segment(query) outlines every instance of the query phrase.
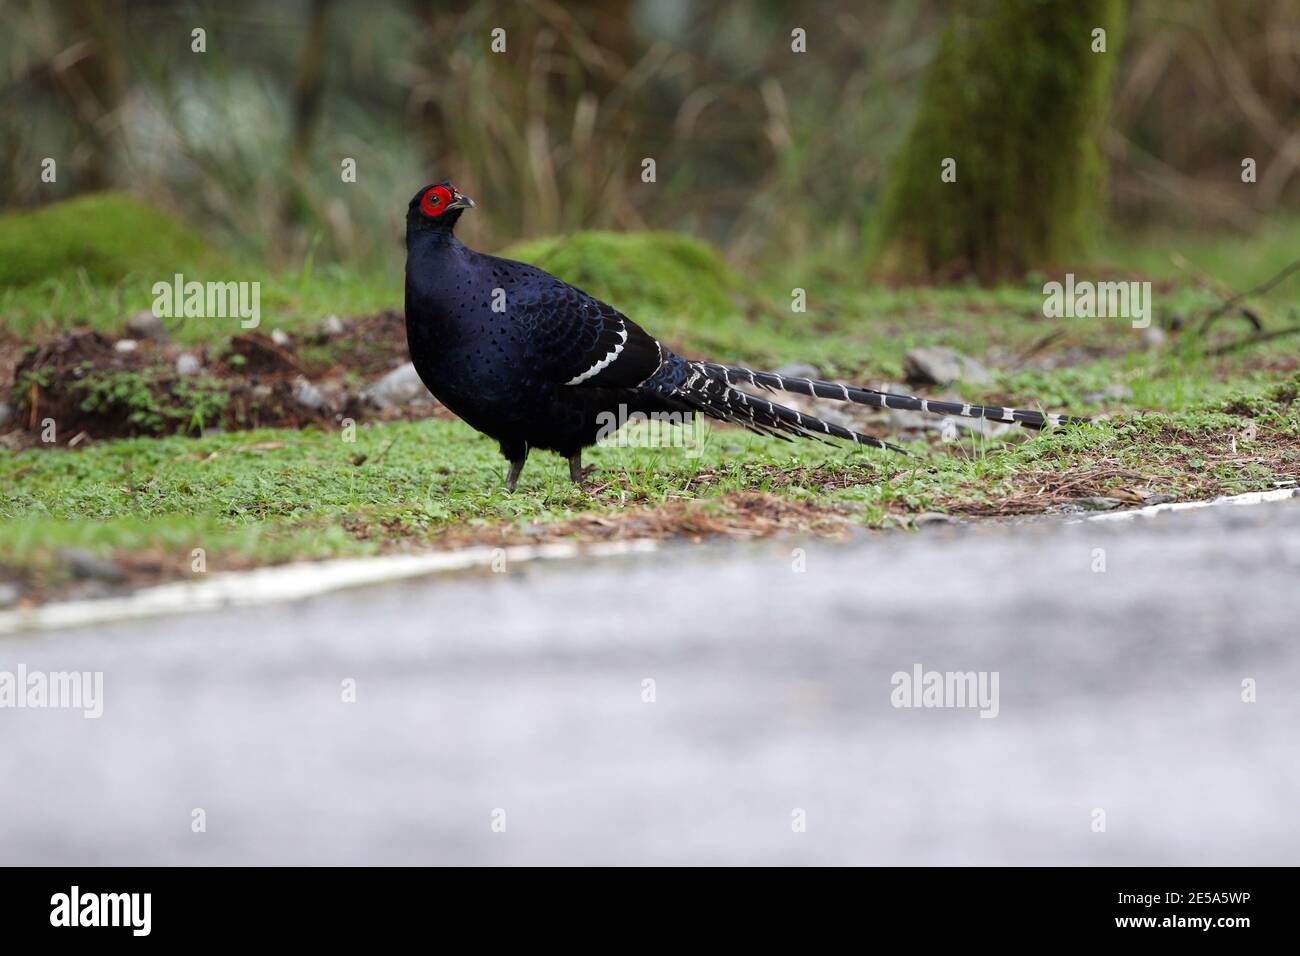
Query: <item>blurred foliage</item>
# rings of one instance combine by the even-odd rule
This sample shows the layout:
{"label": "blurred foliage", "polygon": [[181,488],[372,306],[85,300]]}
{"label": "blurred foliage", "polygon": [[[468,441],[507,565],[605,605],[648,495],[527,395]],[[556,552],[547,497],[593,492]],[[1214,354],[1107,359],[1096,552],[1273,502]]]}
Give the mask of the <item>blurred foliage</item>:
{"label": "blurred foliage", "polygon": [[[1112,190],[1115,208],[1127,221],[1157,220],[1179,226],[1230,225],[1242,230],[1255,228],[1260,218],[1287,204],[1293,211],[1300,202],[1300,0],[1140,0],[1133,4],[1126,55],[1117,87],[1106,148],[1116,171]],[[1242,161],[1249,156],[1258,163],[1258,182],[1242,183]]]}
{"label": "blurred foliage", "polygon": [[95,283],[112,283],[132,274],[149,277],[169,276],[183,263],[201,262],[208,254],[202,237],[170,215],[129,194],[107,192],[83,196],[30,211],[19,211],[0,216],[0,286],[23,286],[53,278],[70,278],[80,274]]}
{"label": "blurred foliage", "polygon": [[[231,241],[272,264],[400,262],[403,212],[413,189],[436,178],[451,178],[481,204],[461,229],[480,248],[580,229],[669,229],[694,233],[723,247],[731,259],[787,263],[831,249],[849,258],[860,251],[863,224],[877,217],[891,158],[902,144],[951,5],[935,0],[719,0],[599,0],[577,5],[547,0],[392,0],[367,4],[316,0],[201,0],[171,5],[142,0],[0,0],[0,201],[6,208],[32,206],[107,186],[124,187],[180,212],[209,238]],[[1170,220],[1247,227],[1300,195],[1300,0],[1134,0],[1106,147],[1116,208],[1135,222]],[[1259,160],[1260,183],[1243,188],[1238,169],[1243,155]],[[42,183],[39,166],[45,157],[58,159],[58,182]],[[793,29],[807,30],[807,53],[791,51]],[[644,158],[656,159],[657,182],[640,181]],[[342,182],[341,162],[356,159],[357,182]],[[193,29],[206,30],[206,53],[191,52]],[[491,52],[492,30],[505,30],[506,51]]]}
{"label": "blurred foliage", "polygon": [[582,231],[561,237],[533,240],[507,247],[501,255],[538,266],[608,302],[638,303],[644,317],[666,314],[715,317],[737,309],[733,296],[740,288],[740,280],[709,245],[678,233],[651,232],[621,233]]}
{"label": "blurred foliage", "polygon": [[[886,156],[902,131],[939,17],[935,1],[694,4],[680,0],[621,0],[562,6],[549,0],[354,4],[230,0],[169,6],[130,0],[58,4],[29,0],[2,0],[8,29],[0,40],[0,140],[0,196],[6,205],[38,204],[79,192],[101,176],[186,210],[207,231],[249,245],[259,255],[294,264],[307,255],[349,261],[401,258],[402,213],[413,189],[436,178],[451,177],[481,205],[461,226],[467,240],[484,247],[586,227],[632,229],[648,226],[696,232],[741,257],[816,243],[828,229],[852,238],[878,193]],[[317,109],[303,122],[304,53],[320,16],[325,50]],[[42,184],[36,172],[46,155],[60,159],[58,184]],[[791,30],[809,30],[809,53],[791,52]],[[357,182],[342,183],[339,165],[346,156],[357,160]],[[207,30],[207,53],[190,52],[190,30]],[[642,159],[656,159],[657,183],[641,182]],[[99,84],[97,65],[108,62],[121,83]],[[506,52],[492,53],[495,28],[506,30]],[[91,126],[109,132],[91,144]]]}

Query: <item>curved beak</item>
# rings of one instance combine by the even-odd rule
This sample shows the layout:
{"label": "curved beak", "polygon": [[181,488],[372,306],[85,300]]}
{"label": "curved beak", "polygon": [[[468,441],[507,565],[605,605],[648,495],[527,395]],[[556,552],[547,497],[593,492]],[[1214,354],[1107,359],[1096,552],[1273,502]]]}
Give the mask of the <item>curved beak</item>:
{"label": "curved beak", "polygon": [[448,209],[473,208],[477,205],[473,199],[457,191],[453,192],[453,201],[448,207]]}

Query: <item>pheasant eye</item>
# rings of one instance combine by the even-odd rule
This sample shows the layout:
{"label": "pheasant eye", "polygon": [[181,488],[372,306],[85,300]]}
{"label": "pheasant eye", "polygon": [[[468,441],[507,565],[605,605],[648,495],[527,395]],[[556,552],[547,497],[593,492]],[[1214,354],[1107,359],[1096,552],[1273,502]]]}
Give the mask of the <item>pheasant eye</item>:
{"label": "pheasant eye", "polygon": [[450,192],[445,187],[435,186],[426,192],[421,201],[422,212],[431,217],[437,217],[443,213],[451,198]]}

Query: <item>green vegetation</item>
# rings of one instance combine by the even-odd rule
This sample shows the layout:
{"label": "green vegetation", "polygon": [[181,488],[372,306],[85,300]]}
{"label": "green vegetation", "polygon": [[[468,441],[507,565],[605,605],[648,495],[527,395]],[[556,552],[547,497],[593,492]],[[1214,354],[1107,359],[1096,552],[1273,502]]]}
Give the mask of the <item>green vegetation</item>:
{"label": "green vegetation", "polygon": [[[953,278],[973,274],[987,281],[1022,275],[1026,269],[1054,266],[1083,251],[1094,234],[1104,196],[1100,142],[1114,71],[1121,52],[1124,3],[1120,0],[979,0],[956,5],[931,68],[908,140],[893,165],[874,243],[887,271]],[[1093,30],[1105,29],[1105,52],[1093,51]],[[952,158],[951,177],[941,178],[941,164]]]}
{"label": "green vegetation", "polygon": [[[1213,357],[1206,347],[1247,335],[1246,323],[1226,315],[1207,340],[1185,330],[1156,345],[1124,319],[1045,319],[1041,276],[997,287],[865,288],[853,267],[832,260],[765,274],[763,281],[745,286],[706,246],[676,237],[583,235],[516,246],[505,254],[534,261],[606,298],[684,353],[769,367],[809,361],[827,376],[864,382],[901,381],[904,353],[920,345],[949,345],[989,365],[992,383],[923,391],[1116,419],[1083,428],[942,441],[937,433],[901,438],[912,458],[806,442],[792,445],[726,428],[711,429],[699,458],[676,448],[599,447],[585,457],[595,468],[584,490],[571,486],[563,461],[535,453],[514,496],[503,493],[504,465],[494,443],[457,421],[366,423],[351,434],[322,428],[212,432],[213,423],[242,424],[224,413],[228,380],[176,380],[161,390],[151,368],[82,368],[71,397],[85,412],[111,407],[140,434],[180,429],[182,436],[106,440],[94,431],[75,449],[0,450],[0,564],[40,584],[60,581],[59,548],[76,547],[119,556],[161,554],[183,571],[191,548],[204,547],[211,568],[408,548],[608,534],[751,532],[765,509],[792,508],[761,527],[788,531],[896,524],[922,512],[981,515],[1036,513],[1079,497],[1111,494],[1132,505],[1155,493],[1185,499],[1269,488],[1300,473],[1300,339],[1281,337]],[[297,333],[298,357],[325,369],[341,363],[353,337],[322,341],[307,336],[332,312],[347,317],[400,306],[399,277],[331,268],[263,278],[263,327]],[[1173,236],[1115,247],[1106,258],[1156,279],[1156,323],[1177,313],[1192,323],[1229,290],[1267,277],[1242,268],[1252,258],[1249,244],[1230,238],[1181,242]],[[0,309],[8,324],[18,314],[31,339],[83,324],[119,333],[136,291],[131,281],[49,283],[6,293]],[[1273,330],[1300,320],[1296,292],[1287,284],[1250,303]],[[173,325],[177,340],[217,345],[239,330],[201,321]],[[1258,260],[1282,259],[1300,224],[1260,231]],[[806,287],[808,311],[789,311],[790,285]],[[900,440],[884,416],[866,422],[867,429]]]}
{"label": "green vegetation", "polygon": [[515,244],[500,252],[502,256],[534,264],[609,303],[638,303],[646,317],[661,315],[716,316],[736,309],[735,295],[741,287],[740,279],[707,244],[680,233],[649,232],[623,233],[591,231]]}
{"label": "green vegetation", "polygon": [[202,546],[216,566],[238,566],[243,560],[367,553],[394,546],[511,537],[530,524],[554,523],[592,512],[614,515],[687,498],[726,511],[732,494],[769,493],[877,527],[902,514],[935,511],[973,514],[1032,511],[1034,494],[1074,482],[1068,497],[1137,488],[1181,497],[1268,489],[1273,480],[1300,470],[1300,378],[1279,386],[1239,389],[1181,415],[1153,414],[1130,421],[1059,430],[1006,445],[1000,441],[969,439],[932,450],[912,442],[913,458],[808,443],[792,446],[732,429],[711,430],[698,458],[678,448],[597,448],[587,458],[598,467],[586,491],[572,486],[558,457],[535,454],[516,495],[503,493],[501,460],[494,444],[458,422],[435,420],[361,428],[350,442],[343,432],[266,430],[195,438],[133,439],[95,444],[79,452],[33,450],[0,454],[0,478],[7,491],[0,509],[0,563],[51,568],[58,548],[74,546],[107,552],[144,549],[182,554]]}
{"label": "green vegetation", "polygon": [[161,401],[149,374],[121,371],[98,373],[87,367],[85,375],[76,381],[72,390],[81,396],[80,411],[118,418],[126,422],[132,432],[156,434],[171,430],[169,424],[175,424],[183,431],[198,433],[220,419],[225,410],[227,397],[216,382],[179,380],[170,383],[166,401]]}
{"label": "green vegetation", "polygon": [[[186,280],[261,281],[261,332],[279,328],[292,333],[314,329],[330,314],[345,316],[363,314],[402,306],[402,282],[400,273],[358,273],[335,266],[288,275],[268,273],[264,268],[231,264],[219,269],[210,267],[185,270]],[[0,288],[0,311],[7,329],[26,338],[36,338],[74,327],[89,327],[121,334],[129,315],[152,307],[151,283],[169,278],[174,270],[157,275],[129,277],[112,283],[95,284],[82,274],[69,279],[51,278],[23,288]],[[164,319],[174,339],[182,343],[215,342],[242,331],[238,319],[174,319]]]}
{"label": "green vegetation", "polygon": [[169,278],[184,264],[200,264],[211,257],[202,239],[185,225],[142,200],[125,193],[104,192],[55,203],[30,211],[19,211],[0,216],[0,287],[27,286],[52,280],[81,280],[94,284],[115,283],[129,276],[150,282]]}

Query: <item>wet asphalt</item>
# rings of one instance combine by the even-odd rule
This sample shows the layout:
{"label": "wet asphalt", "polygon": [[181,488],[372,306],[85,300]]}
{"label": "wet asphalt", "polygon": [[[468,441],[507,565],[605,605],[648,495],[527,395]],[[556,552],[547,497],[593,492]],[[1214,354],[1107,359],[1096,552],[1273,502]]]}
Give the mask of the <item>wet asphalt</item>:
{"label": "wet asphalt", "polygon": [[[23,864],[751,864],[1295,864],[1300,861],[1300,499],[1248,508],[1213,508],[1115,524],[1046,522],[1016,527],[937,527],[835,543],[818,539],[671,547],[649,555],[420,578],[275,605],[116,623],[0,640],[0,672],[102,672],[102,716],[87,719],[79,709],[0,707],[0,863]],[[971,674],[984,699],[958,700],[956,677],[932,707],[905,682],[917,674]]]}

